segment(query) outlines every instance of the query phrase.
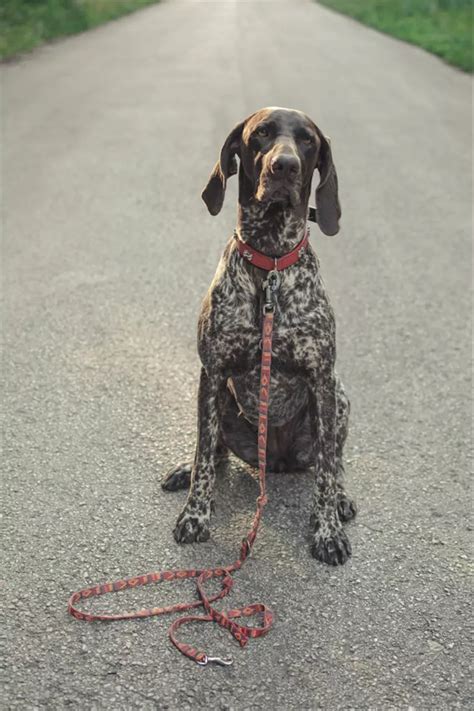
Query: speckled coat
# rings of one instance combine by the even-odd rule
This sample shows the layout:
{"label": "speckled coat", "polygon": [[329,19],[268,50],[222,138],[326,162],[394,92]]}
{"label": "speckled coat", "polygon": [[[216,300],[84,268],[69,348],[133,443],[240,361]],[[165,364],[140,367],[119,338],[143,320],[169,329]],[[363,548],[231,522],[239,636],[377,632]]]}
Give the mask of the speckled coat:
{"label": "speckled coat", "polygon": [[[257,465],[257,430],[263,296],[262,283],[267,273],[246,262],[237,250],[236,239],[241,239],[268,256],[281,256],[295,247],[305,233],[312,174],[316,167],[321,174],[316,196],[320,228],[328,234],[336,233],[340,214],[336,174],[328,142],[310,119],[299,112],[282,109],[264,109],[237,126],[229,136],[203,195],[211,213],[216,214],[222,205],[227,177],[235,171],[235,153],[240,157],[239,186],[239,217],[235,235],[227,244],[201,310],[198,329],[198,349],[202,364],[198,400],[198,441],[193,465],[183,464],[167,473],[162,487],[171,490],[190,485],[188,498],[174,531],[178,542],[207,540],[217,466],[229,449],[249,464]],[[319,261],[309,244],[296,263],[282,272],[275,307],[267,457],[269,471],[296,471],[314,467],[315,473],[311,522],[313,556],[331,564],[344,563],[352,551],[342,523],[355,515],[355,507],[343,489],[343,448],[347,433],[349,404],[335,369],[335,319],[321,278]],[[284,167],[288,155],[296,167],[281,177],[274,165],[280,160]],[[311,151],[298,139],[304,129],[314,137]],[[262,126],[271,126],[272,140],[264,141],[258,133]]]}

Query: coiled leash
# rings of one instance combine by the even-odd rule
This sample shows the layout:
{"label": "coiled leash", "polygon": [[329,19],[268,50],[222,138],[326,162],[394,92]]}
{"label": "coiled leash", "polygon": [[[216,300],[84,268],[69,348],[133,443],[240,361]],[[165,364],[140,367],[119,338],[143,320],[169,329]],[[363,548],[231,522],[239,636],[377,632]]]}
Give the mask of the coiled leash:
{"label": "coiled leash", "polygon": [[[263,283],[264,295],[258,429],[259,494],[256,504],[256,509],[250,530],[242,542],[239,558],[230,565],[217,568],[159,571],[86,588],[72,594],[68,602],[68,612],[77,619],[88,621],[111,621],[144,618],[203,607],[207,615],[186,615],[175,620],[169,628],[169,638],[179,651],[203,667],[212,662],[225,666],[232,664],[232,658],[212,657],[177,639],[176,632],[182,625],[192,622],[214,622],[229,630],[243,648],[249,639],[261,637],[269,631],[273,623],[273,612],[262,603],[255,603],[243,608],[219,611],[211,604],[228,595],[233,585],[232,573],[240,569],[252,550],[267,499],[266,490],[266,459],[270,384],[275,296],[280,284],[279,271],[292,265],[298,260],[308,243],[309,231],[305,235],[296,248],[282,257],[273,259],[259,252],[242,241],[236,235],[238,249],[242,257],[254,265],[269,272],[267,278]],[[82,612],[76,606],[80,601],[118,591],[156,583],[188,579],[197,578],[196,584],[200,599],[194,602],[173,604],[168,606],[148,608],[115,614]],[[204,588],[205,582],[214,578],[221,579],[222,590],[209,598]],[[259,614],[261,625],[253,627],[237,623],[237,619],[249,617]]]}

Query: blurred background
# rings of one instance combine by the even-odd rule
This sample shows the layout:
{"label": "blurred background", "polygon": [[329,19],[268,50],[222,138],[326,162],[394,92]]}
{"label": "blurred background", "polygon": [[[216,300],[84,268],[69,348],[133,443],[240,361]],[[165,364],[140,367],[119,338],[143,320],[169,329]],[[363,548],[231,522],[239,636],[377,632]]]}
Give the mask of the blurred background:
{"label": "blurred background", "polygon": [[[442,57],[452,64],[468,71],[473,70],[472,39],[472,0],[321,0],[321,4],[351,16],[373,27],[420,46]],[[157,2],[157,0],[3,0],[0,12],[2,30],[0,57],[9,58],[54,38],[83,31],[112,19]]]}

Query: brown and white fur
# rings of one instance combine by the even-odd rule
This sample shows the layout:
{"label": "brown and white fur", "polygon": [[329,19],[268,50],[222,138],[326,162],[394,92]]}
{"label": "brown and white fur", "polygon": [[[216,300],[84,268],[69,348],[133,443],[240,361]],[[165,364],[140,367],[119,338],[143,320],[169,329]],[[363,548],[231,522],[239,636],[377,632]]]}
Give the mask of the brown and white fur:
{"label": "brown and white fur", "polygon": [[[348,428],[349,402],[335,370],[336,348],[334,315],[326,294],[317,257],[309,245],[297,263],[280,273],[281,281],[275,310],[268,440],[268,471],[298,471],[315,467],[311,518],[312,556],[332,565],[343,564],[351,554],[351,546],[341,523],[355,517],[356,508],[343,487],[343,450]],[[262,283],[267,274],[241,258],[233,237],[227,244],[202,307],[198,328],[198,350],[202,364],[198,398],[198,435],[194,463],[177,466],[166,475],[161,486],[168,491],[190,486],[188,498],[173,531],[178,543],[208,540],[216,468],[229,449],[249,464],[257,466],[257,432],[261,329],[263,298]],[[239,206],[236,236],[268,256],[278,257],[293,249],[305,233],[313,172],[320,172],[316,200],[319,227],[327,235],[338,233],[340,213],[337,178],[329,142],[310,118],[298,111],[269,107],[255,113],[231,130],[202,196],[211,214],[216,215],[222,207],[228,177],[237,172],[236,155],[239,159]]]}

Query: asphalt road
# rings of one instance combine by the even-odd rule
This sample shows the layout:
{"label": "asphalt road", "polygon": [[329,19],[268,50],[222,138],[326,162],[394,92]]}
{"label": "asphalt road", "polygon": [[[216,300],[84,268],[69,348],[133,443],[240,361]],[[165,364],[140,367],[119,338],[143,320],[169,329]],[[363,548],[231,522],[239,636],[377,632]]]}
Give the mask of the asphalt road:
{"label": "asphalt road", "polygon": [[[469,705],[470,495],[467,476],[470,435],[470,92],[472,79],[422,51],[382,35],[309,2],[228,2],[166,2],[88,33],[53,44],[3,68],[4,162],[3,331],[4,335],[3,578],[5,656],[3,709],[465,709]],[[338,322],[338,367],[352,399],[352,426],[347,448],[348,489],[357,497],[361,515],[349,528],[354,557],[344,568],[330,569],[310,558],[308,540],[310,475],[276,475],[269,482],[269,503],[252,561],[237,576],[231,606],[261,600],[273,607],[277,621],[270,635],[242,649],[216,626],[183,630],[184,637],[211,652],[234,655],[233,668],[199,668],[181,657],[167,642],[168,618],[104,625],[79,623],[65,613],[68,594],[83,585],[165,567],[214,565],[232,560],[253,513],[257,483],[236,461],[220,483],[211,541],[179,548],[170,532],[186,494],[164,494],[157,483],[165,468],[192,455],[197,377],[195,325],[200,302],[235,220],[235,179],[220,217],[209,217],[199,195],[227,131],[240,119],[265,104],[305,109],[330,136],[341,185],[343,229],[335,239],[311,230]],[[112,609],[193,598],[195,588],[188,582],[177,589],[163,586],[107,601]]]}

